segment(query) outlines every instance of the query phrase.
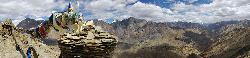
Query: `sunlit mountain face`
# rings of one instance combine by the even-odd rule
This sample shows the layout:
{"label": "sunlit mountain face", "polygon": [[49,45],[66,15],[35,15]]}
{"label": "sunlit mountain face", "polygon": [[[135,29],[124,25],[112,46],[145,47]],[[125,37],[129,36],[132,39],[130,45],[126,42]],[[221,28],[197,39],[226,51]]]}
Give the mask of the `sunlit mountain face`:
{"label": "sunlit mountain face", "polygon": [[[250,19],[250,0],[0,0],[0,24],[0,58],[19,58],[21,57],[26,58],[26,52],[29,46],[33,46],[33,52],[32,57],[59,58],[65,58],[59,55],[67,56],[73,51],[74,51],[71,56],[85,54],[78,51],[83,51],[98,52],[93,50],[83,50],[82,46],[74,47],[75,44],[71,45],[64,45],[67,47],[61,47],[65,44],[58,44],[61,42],[71,42],[73,41],[56,40],[61,37],[65,36],[65,39],[81,39],[88,37],[88,42],[91,43],[90,38],[106,38],[102,40],[97,39],[95,45],[100,45],[97,47],[84,48],[84,49],[101,48],[108,48],[104,50],[109,52],[100,52],[110,56],[107,58],[249,58],[250,54]],[[111,49],[108,44],[106,47],[100,46],[105,42],[111,41],[109,37],[104,36],[116,36],[117,45],[112,45]],[[91,31],[78,35],[73,35],[77,32],[83,30]],[[111,35],[92,35],[96,33],[100,34],[104,31]],[[90,53],[85,53],[92,58],[101,56],[94,56]],[[73,27],[75,31],[67,31],[72,33],[62,32],[69,30]],[[75,42],[84,43],[80,40],[76,40]],[[8,25],[11,20],[14,24]],[[75,20],[71,21],[71,19],[81,19],[79,20]],[[52,20],[59,17],[59,20]],[[14,29],[6,28],[10,26]],[[13,41],[14,38],[18,38],[17,40]],[[73,18],[68,19],[68,18],[73,16]],[[91,34],[90,37],[86,34]],[[63,35],[58,34],[66,34],[67,36]],[[31,42],[28,40],[35,40]],[[95,29],[94,31],[89,29]],[[38,35],[44,35],[42,37]],[[63,54],[59,54],[63,51]],[[96,52],[95,55],[99,55]],[[112,53],[107,53],[112,51]],[[92,28],[85,28],[90,27]]]}

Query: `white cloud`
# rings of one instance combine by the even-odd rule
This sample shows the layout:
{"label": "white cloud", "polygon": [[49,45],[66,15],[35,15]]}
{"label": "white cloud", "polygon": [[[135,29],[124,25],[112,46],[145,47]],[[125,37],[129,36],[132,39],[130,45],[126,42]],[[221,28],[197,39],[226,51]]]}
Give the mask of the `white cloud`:
{"label": "white cloud", "polygon": [[37,18],[34,20],[45,20],[42,18]]}
{"label": "white cloud", "polygon": [[86,10],[92,13],[92,18],[89,19],[101,19],[99,18],[104,19],[115,18],[119,19],[118,18],[120,19],[123,18],[124,20],[124,17],[129,17],[129,15],[127,15],[128,7],[127,5],[133,3],[134,3],[138,0],[93,0],[95,1],[90,1],[90,2],[85,4]]}
{"label": "white cloud", "polygon": [[128,4],[137,2],[137,0],[126,0],[126,1]]}
{"label": "white cloud", "polygon": [[[91,12],[95,18],[103,18],[101,19],[115,18],[119,20],[130,17],[134,17],[142,19],[145,19],[150,21],[163,22],[182,21],[200,23],[212,23],[227,20],[238,20],[242,19],[249,18],[250,13],[248,12],[250,11],[249,2],[248,0],[214,0],[213,2],[209,4],[195,5],[182,3],[178,3],[174,5],[175,6],[170,9],[167,9],[153,4],[149,4],[140,2],[132,2],[136,4],[134,4],[129,6],[126,6],[129,4],[127,0],[94,0],[96,1],[91,1],[86,7],[87,11]],[[187,0],[188,3],[192,3],[197,1],[199,0]],[[166,0],[169,1],[171,0]]]}
{"label": "white cloud", "polygon": [[[185,18],[186,21],[202,23],[212,23],[221,21],[236,20],[249,19],[250,11],[250,1],[248,0],[215,0],[211,3],[209,4],[199,5],[201,6],[190,5],[186,5],[182,3],[178,4],[176,4],[176,6],[172,8],[174,13],[177,14],[173,16],[179,15],[181,15],[176,17],[181,18]],[[174,19],[176,18],[172,18],[170,19]]]}
{"label": "white cloud", "polygon": [[[155,5],[153,4],[147,4],[139,2],[136,1],[138,0],[93,0],[95,1],[91,1],[87,4],[85,4],[86,10],[92,13],[92,17],[89,19],[101,19],[105,20],[106,19],[113,18],[117,20],[120,20],[125,19],[130,17],[141,18],[139,19],[154,20],[158,20],[165,19],[169,13],[171,13],[172,12],[168,9],[163,8]],[[133,3],[135,4],[130,4]]]}
{"label": "white cloud", "polygon": [[[121,20],[130,17],[134,17],[151,21],[162,22],[183,21],[189,22],[204,23],[211,23],[228,20],[234,20],[249,19],[250,17],[250,0],[215,0],[211,3],[207,4],[197,5],[188,4],[179,2],[169,9],[157,6],[158,5],[143,3],[142,2],[135,0],[82,0],[78,2],[81,2],[80,6],[83,6],[83,9],[78,9],[84,12],[88,12],[91,14],[89,15],[88,15],[87,19],[101,19],[103,20],[113,18],[119,20]],[[40,17],[46,15],[44,16],[49,16],[54,8],[61,8],[65,7],[67,3],[63,0],[58,1],[60,2],[56,2],[52,0],[1,0],[0,3],[0,17],[7,18],[19,19],[23,19],[25,15],[31,15],[39,18]],[[189,3],[193,3],[199,0],[184,0]],[[175,2],[175,0],[165,0],[168,1]]]}
{"label": "white cloud", "polygon": [[136,3],[128,9],[128,15],[129,13],[132,17],[133,16],[137,18],[148,19],[164,19],[164,18],[166,14],[164,13],[165,11],[164,12],[165,9],[155,5],[151,4],[146,4],[139,2]]}
{"label": "white cloud", "polygon": [[193,3],[199,0],[182,0],[185,1],[188,3]]}
{"label": "white cloud", "polygon": [[62,5],[62,2],[58,3],[60,2],[55,3],[53,0],[0,0],[0,15],[1,15],[0,17],[7,18],[15,19],[13,20],[17,23],[21,21],[19,20],[22,20],[26,17],[24,16],[31,15],[37,17],[45,16],[49,16],[51,13],[51,12],[56,6],[61,5]]}

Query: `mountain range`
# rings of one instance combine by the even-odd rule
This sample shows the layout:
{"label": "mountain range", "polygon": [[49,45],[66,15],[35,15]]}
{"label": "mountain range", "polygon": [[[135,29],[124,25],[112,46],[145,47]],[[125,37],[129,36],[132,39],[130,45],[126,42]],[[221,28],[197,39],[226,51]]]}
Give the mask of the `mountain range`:
{"label": "mountain range", "polygon": [[[227,58],[240,58],[249,57],[250,55],[250,20],[232,21],[224,21],[215,23],[205,24],[185,22],[164,22],[166,23],[158,22],[146,21],[146,20],[130,17],[130,18],[115,22],[110,24],[103,21],[98,20],[94,20],[96,27],[102,27],[103,29],[104,30],[109,32],[119,37],[119,43],[117,48],[114,52],[114,57],[117,58],[173,58]],[[35,21],[37,20],[27,18],[19,23],[16,27],[21,27],[25,29],[27,29],[38,26],[42,21]]]}

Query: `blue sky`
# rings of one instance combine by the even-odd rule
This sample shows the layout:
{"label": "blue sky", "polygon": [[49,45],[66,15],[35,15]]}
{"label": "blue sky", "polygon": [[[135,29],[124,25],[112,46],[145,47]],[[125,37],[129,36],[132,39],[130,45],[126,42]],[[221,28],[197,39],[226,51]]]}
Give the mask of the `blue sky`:
{"label": "blue sky", "polygon": [[172,5],[176,3],[181,3],[192,4],[197,5],[204,4],[208,4],[212,2],[211,0],[198,0],[194,2],[188,2],[192,0],[175,0],[173,1],[169,0],[171,1],[165,0],[139,0],[140,2],[145,3],[154,4],[158,6],[166,8],[170,8],[174,6]]}
{"label": "blue sky", "polygon": [[[181,21],[185,22],[204,23],[213,23],[221,21],[238,20],[249,19],[250,17],[250,0],[75,0],[74,2],[75,8],[82,13],[83,13],[85,19],[89,20],[90,19],[95,19],[107,21],[113,21],[122,20],[131,17],[139,18],[140,19],[144,19],[148,21],[161,22],[172,22]],[[5,18],[9,18],[13,19],[13,21],[17,23],[26,18],[27,17],[32,17],[35,19],[40,19],[38,20],[45,19],[53,13],[51,12],[58,11],[63,11],[66,7],[68,3],[68,0],[0,0],[0,17],[2,21]]]}
{"label": "blue sky", "polygon": [[[192,2],[189,1],[191,0],[177,0],[173,1],[161,0],[140,0],[138,1],[144,3],[149,4],[153,4],[157,6],[161,6],[159,7],[170,9],[172,7],[174,7],[174,4],[179,3],[191,4],[196,5],[208,4],[212,2],[211,0],[199,0]],[[107,19],[108,24],[109,23],[115,21],[112,19]],[[85,14],[88,15],[89,15],[89,13]]]}
{"label": "blue sky", "polygon": [[[175,4],[179,3],[190,4],[199,6],[200,5],[204,4],[208,4],[212,2],[211,0],[171,0],[173,1],[169,0],[138,0],[137,2],[145,3],[146,4],[150,4],[161,7],[162,8],[170,9],[175,6]],[[93,18],[92,13],[90,12],[82,12],[84,13],[86,17],[92,17]],[[106,21],[110,22],[114,21],[113,17],[109,18],[107,18]],[[131,5],[130,6],[135,4],[136,2],[132,3],[127,5]],[[99,18],[95,18],[93,19],[98,19]]]}
{"label": "blue sky", "polygon": [[173,3],[176,3],[174,2],[163,0],[139,0],[140,2],[145,3],[154,4],[158,6],[166,8],[170,8],[171,7]]}

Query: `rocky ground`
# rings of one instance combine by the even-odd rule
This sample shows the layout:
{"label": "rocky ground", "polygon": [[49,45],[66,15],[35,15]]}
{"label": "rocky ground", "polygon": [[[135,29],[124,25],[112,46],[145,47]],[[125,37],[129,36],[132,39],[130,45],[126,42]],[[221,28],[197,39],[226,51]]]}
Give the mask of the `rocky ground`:
{"label": "rocky ground", "polygon": [[[96,26],[101,27],[107,31],[114,34],[119,37],[119,41],[118,45],[113,54],[113,58],[203,58],[249,58],[250,54],[250,39],[249,41],[250,35],[250,27],[249,29],[250,24],[250,20],[234,21],[227,21],[210,24],[203,24],[183,22],[176,22],[162,23],[152,22],[144,20],[134,18],[130,18],[110,24],[104,23],[106,22],[96,20],[95,22]],[[29,37],[27,39],[23,39],[17,38],[21,36],[14,36],[16,40],[20,46],[23,53],[16,50],[16,45],[15,41],[12,36],[0,36],[0,58],[19,58],[24,56],[21,54],[26,54],[27,47],[30,45],[21,43],[24,40],[31,42],[30,44],[33,46],[37,53],[39,58],[58,58],[60,51],[57,45],[56,40],[54,36],[58,36],[52,32],[50,38],[44,39],[38,39],[34,40]],[[28,24],[20,23],[19,27],[28,26]],[[28,29],[32,27],[30,27],[23,27]],[[27,20],[23,22],[28,22]],[[26,33],[22,35],[27,35]]]}
{"label": "rocky ground", "polygon": [[[39,40],[36,38],[31,38],[28,34],[18,33],[16,34],[10,35],[0,36],[0,49],[1,47],[0,52],[1,52],[0,54],[0,58],[27,58],[26,54],[27,52],[28,47],[33,47],[34,49],[35,50],[31,52],[33,53],[37,53],[32,55],[34,58],[38,57],[39,58],[58,58],[60,53],[60,51],[57,45],[48,45],[44,44],[41,40]],[[12,31],[15,32],[17,31]],[[37,55],[39,56],[36,56]]]}

